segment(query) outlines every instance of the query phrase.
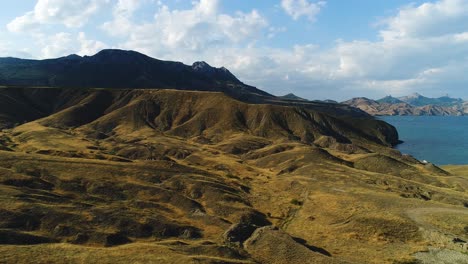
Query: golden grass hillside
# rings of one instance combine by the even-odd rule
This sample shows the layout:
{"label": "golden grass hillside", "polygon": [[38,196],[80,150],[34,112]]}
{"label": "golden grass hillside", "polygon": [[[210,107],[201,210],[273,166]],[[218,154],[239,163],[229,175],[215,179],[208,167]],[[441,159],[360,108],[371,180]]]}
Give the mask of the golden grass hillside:
{"label": "golden grass hillside", "polygon": [[390,263],[421,263],[430,256],[448,255],[453,259],[466,257],[468,189],[468,175],[464,169],[452,167],[442,169],[424,164],[391,148],[391,128],[378,121],[352,117],[344,118],[303,107],[244,103],[218,93],[164,90],[126,91],[93,90],[78,93],[69,91],[61,95],[62,103],[40,117],[0,132],[0,262],[11,263],[66,263],[288,263]]}

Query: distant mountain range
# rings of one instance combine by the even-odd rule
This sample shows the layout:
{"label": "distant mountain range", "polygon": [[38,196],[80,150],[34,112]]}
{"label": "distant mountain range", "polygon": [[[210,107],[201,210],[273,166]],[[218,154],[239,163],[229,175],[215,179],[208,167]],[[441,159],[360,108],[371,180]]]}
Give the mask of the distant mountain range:
{"label": "distant mountain range", "polygon": [[354,98],[341,103],[358,108],[372,115],[378,115],[382,116],[391,115],[411,115],[446,116],[453,115],[455,116],[468,115],[468,103],[459,98],[452,98],[448,96],[445,96],[437,98],[430,98],[416,93],[408,96],[398,97],[387,96],[378,100],[374,100],[363,97]]}

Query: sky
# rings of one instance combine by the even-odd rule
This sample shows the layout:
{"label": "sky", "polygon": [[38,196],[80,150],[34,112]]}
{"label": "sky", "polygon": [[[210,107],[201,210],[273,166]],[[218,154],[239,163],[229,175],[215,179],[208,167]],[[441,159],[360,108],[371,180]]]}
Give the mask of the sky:
{"label": "sky", "polygon": [[112,48],[135,50],[159,59],[177,61],[190,64],[196,61],[205,61],[215,67],[225,66],[242,81],[276,95],[291,93],[309,99],[332,99],[340,101],[355,97],[379,98],[387,95],[400,96],[416,92],[433,97],[447,95],[468,99],[468,0],[377,1],[372,0],[132,0],[23,0],[0,2],[0,56],[41,59],[61,57],[71,54],[92,55],[103,49]]}

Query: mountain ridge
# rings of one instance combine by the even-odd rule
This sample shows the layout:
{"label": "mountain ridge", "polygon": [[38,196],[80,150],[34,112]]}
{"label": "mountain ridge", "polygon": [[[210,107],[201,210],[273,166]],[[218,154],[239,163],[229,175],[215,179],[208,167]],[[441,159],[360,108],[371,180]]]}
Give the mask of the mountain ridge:
{"label": "mountain ridge", "polygon": [[446,96],[435,98],[426,97],[418,93],[414,93],[414,94],[397,98],[390,95],[377,100],[359,97],[342,102],[343,103],[360,109],[371,115],[377,116],[396,115],[402,115],[406,116],[410,115],[417,116],[423,115],[430,116],[459,116],[468,114],[468,102],[463,101],[461,98],[453,98]]}
{"label": "mountain ridge", "polygon": [[74,54],[54,59],[36,60],[12,58],[0,58],[0,86],[32,86],[55,87],[100,88],[163,88],[204,90],[211,91],[222,91],[235,97],[240,97],[246,94],[268,97],[273,96],[252,86],[244,84],[225,68],[214,68],[206,63],[196,62],[192,65],[186,65],[180,62],[164,61],[153,58],[138,52],[114,49],[107,49],[99,52],[92,56],[79,56]]}
{"label": "mountain ridge", "polygon": [[81,56],[74,54],[58,58],[41,60],[21,59],[9,57],[0,59],[0,87],[23,88],[27,87],[76,88],[82,89],[91,88],[126,89],[168,89],[221,92],[240,101],[251,103],[261,103],[305,107],[310,108],[339,116],[357,116],[366,117],[366,113],[358,109],[341,104],[316,101],[298,100],[287,100],[281,97],[277,97],[257,88],[243,83],[225,67],[216,68],[203,61],[195,62],[191,65],[186,65],[180,62],[166,61],[156,59],[135,51],[108,49],[99,52],[92,56]]}

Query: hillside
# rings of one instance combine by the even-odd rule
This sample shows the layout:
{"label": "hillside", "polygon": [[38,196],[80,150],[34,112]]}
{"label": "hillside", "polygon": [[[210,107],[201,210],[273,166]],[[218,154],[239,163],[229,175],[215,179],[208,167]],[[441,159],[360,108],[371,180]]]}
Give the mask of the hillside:
{"label": "hillside", "polygon": [[366,98],[355,98],[343,102],[343,104],[358,108],[371,115],[378,116],[394,115],[411,116],[459,116],[468,114],[466,103],[461,99],[451,98],[447,96],[438,98],[431,98],[425,97],[419,94],[413,94],[413,95],[396,98],[391,96],[387,96],[378,100],[374,100]]}
{"label": "hillside", "polygon": [[394,104],[398,104],[406,102],[406,101],[401,100],[397,98],[391,96],[387,96],[378,100],[376,100],[377,102],[382,103]]}
{"label": "hillside", "polygon": [[[393,126],[366,116],[338,116],[307,105],[251,104],[237,100],[220,92],[184,91],[169,89],[93,89],[9,88],[0,90],[2,124],[4,128],[0,134],[0,255],[6,263],[28,263],[33,257],[36,263],[70,262],[75,263],[338,263],[407,263],[421,257],[444,250],[455,256],[461,252],[465,235],[468,178],[455,176],[431,164],[424,164],[391,148],[399,139]],[[339,104],[326,104],[327,109],[339,108]],[[450,222],[440,222],[449,212]]]}

